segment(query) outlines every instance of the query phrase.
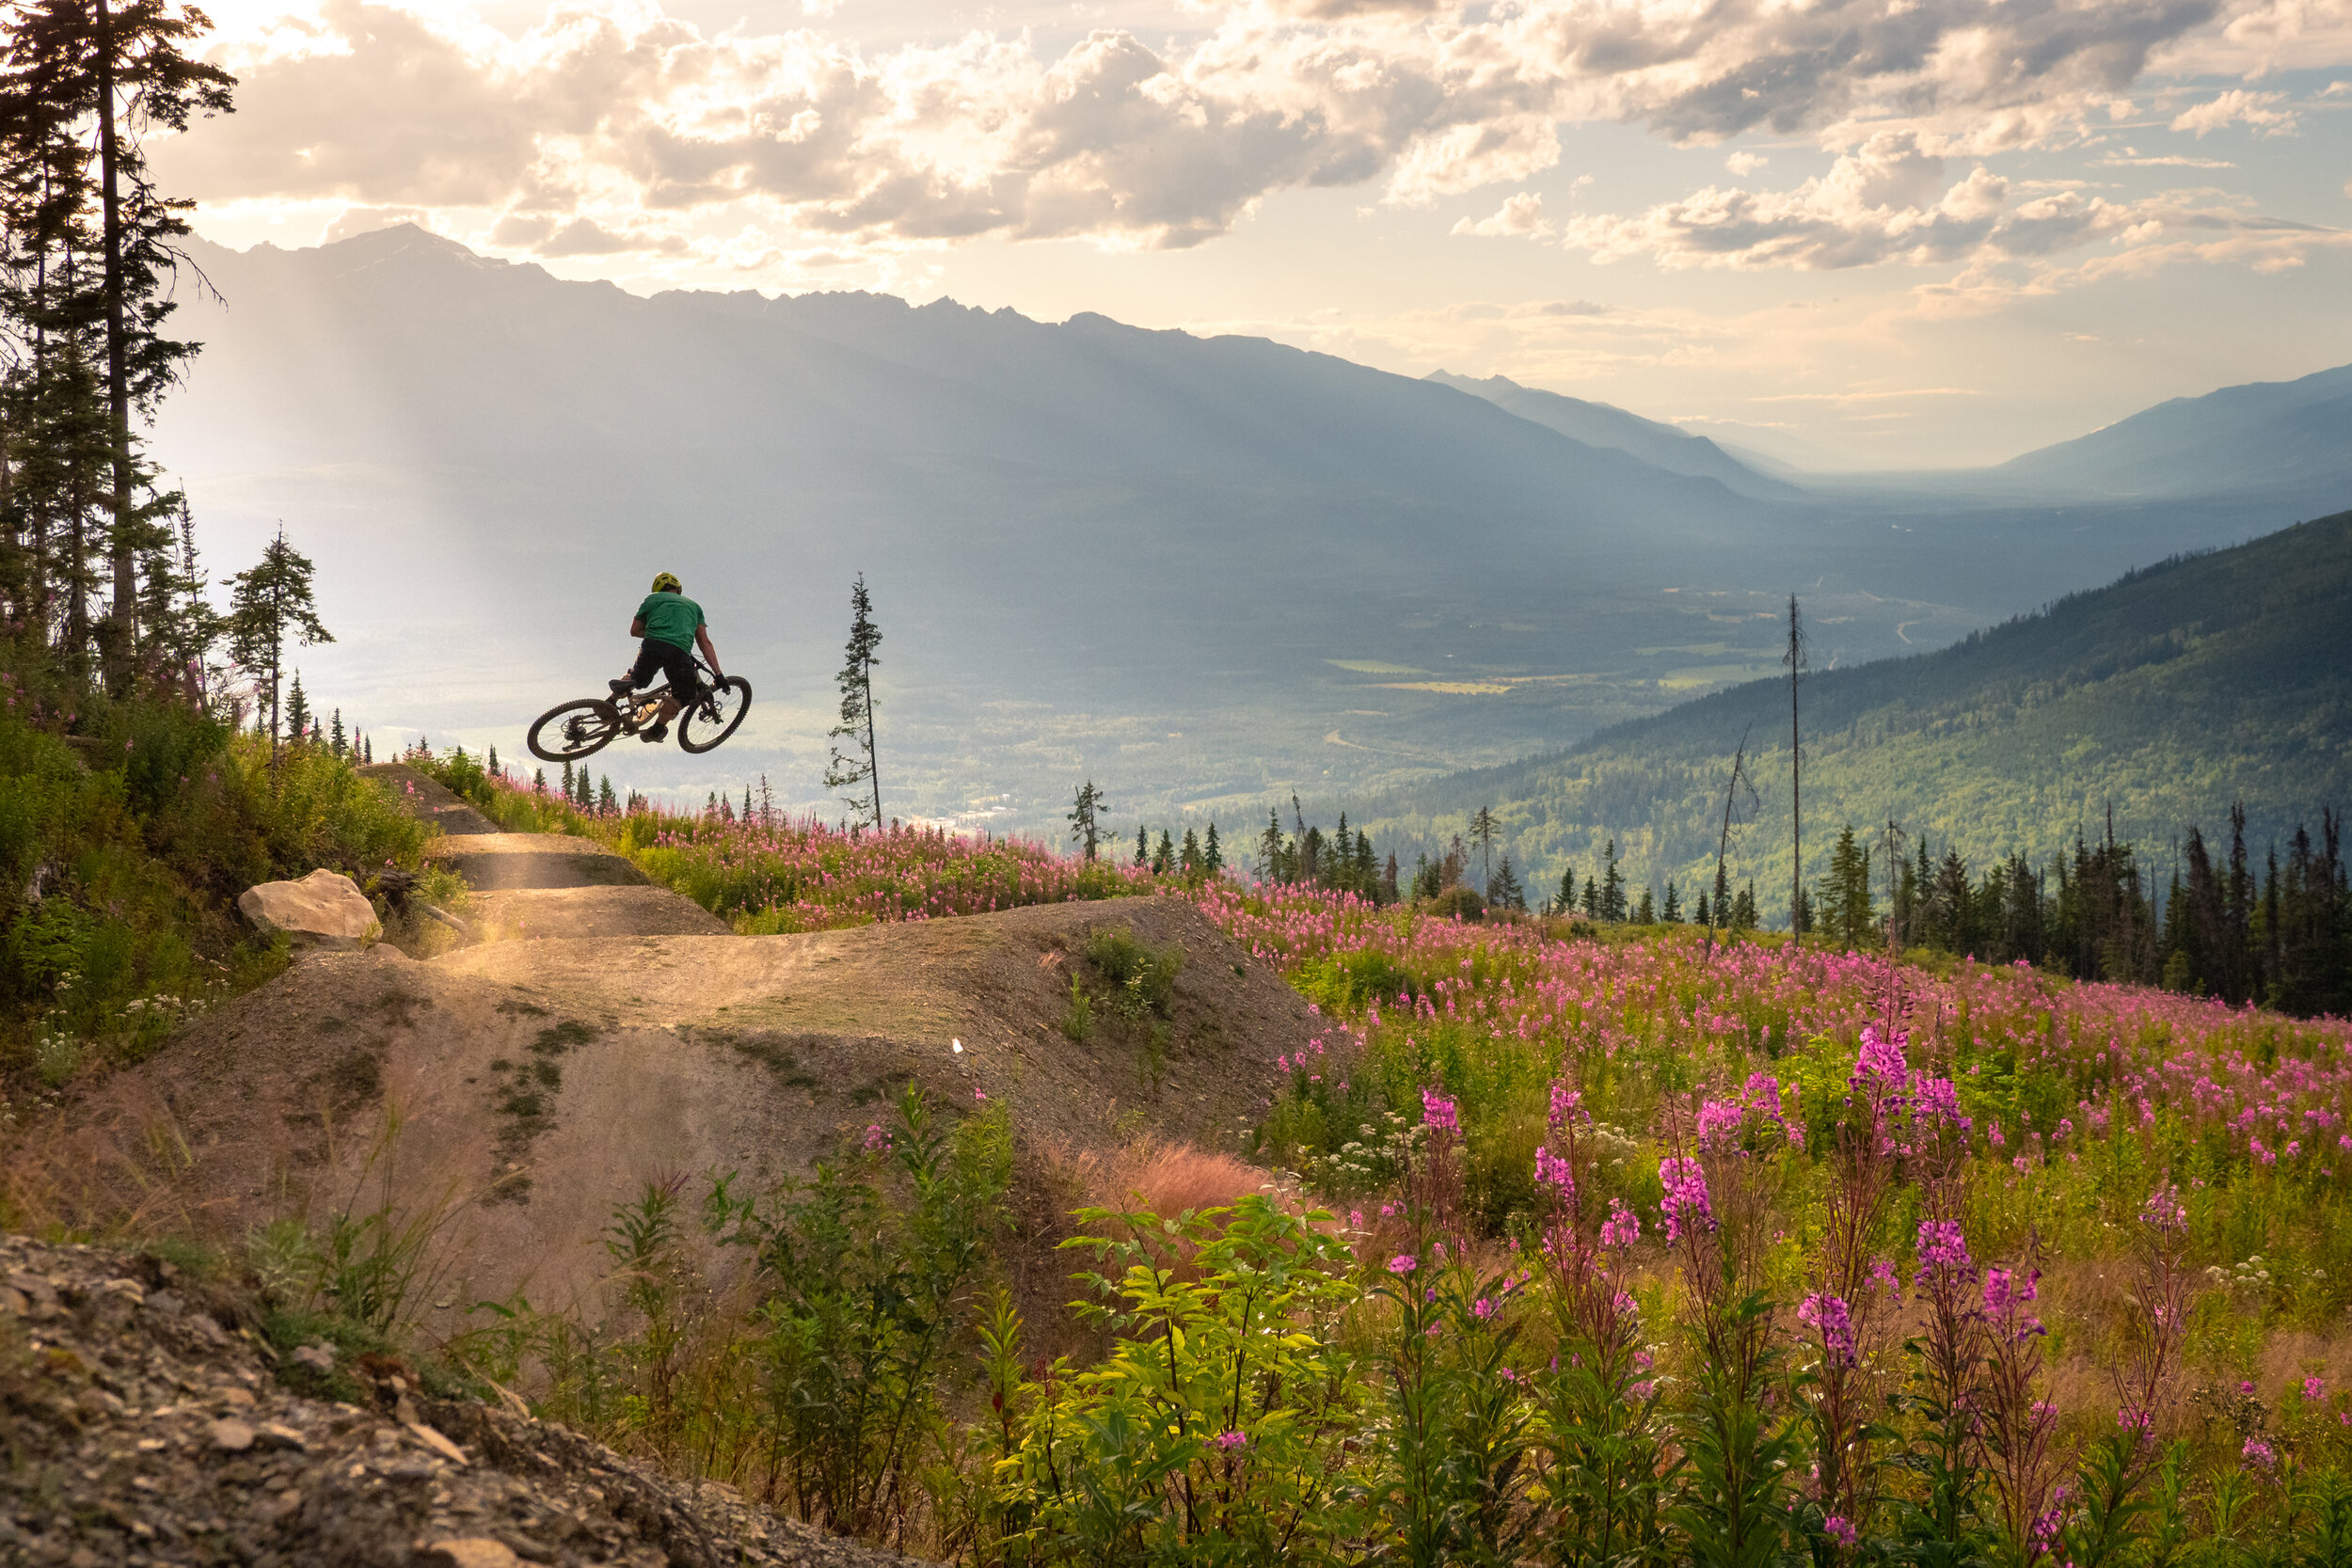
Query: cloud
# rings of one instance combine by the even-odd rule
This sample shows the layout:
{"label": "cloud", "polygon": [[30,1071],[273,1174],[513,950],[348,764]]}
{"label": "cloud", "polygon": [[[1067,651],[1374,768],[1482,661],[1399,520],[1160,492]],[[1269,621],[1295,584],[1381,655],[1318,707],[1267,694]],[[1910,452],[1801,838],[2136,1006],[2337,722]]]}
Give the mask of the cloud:
{"label": "cloud", "polygon": [[2181,113],[2169,124],[2173,131],[2194,133],[2199,138],[2234,123],[2243,123],[2265,135],[2289,135],[2297,125],[2295,112],[2275,107],[2287,98],[2284,92],[2233,89]]}
{"label": "cloud", "polygon": [[1457,221],[1450,232],[1455,236],[1516,237],[1547,238],[1553,233],[1553,226],[1543,216],[1541,194],[1520,193],[1508,198],[1495,214],[1485,219],[1474,222],[1467,217]]}
{"label": "cloud", "polygon": [[1726,168],[1736,177],[1743,178],[1765,167],[1770,160],[1765,156],[1746,151],[1735,151],[1727,156],[1724,161]]}
{"label": "cloud", "polygon": [[[2198,260],[2240,259],[2265,271],[2299,264],[2310,250],[2352,240],[2341,231],[2241,211],[2204,193],[2169,193],[2142,200],[2117,202],[2059,183],[2027,185],[1994,175],[1980,164],[1947,184],[1947,158],[1928,150],[1914,133],[1881,133],[1836,161],[1830,172],[1790,190],[1757,192],[1712,187],[1634,214],[1579,217],[1567,224],[1564,243],[1603,263],[1641,256],[1663,267],[1830,270],[1885,264],[1963,263],[1976,269],[2005,262],[2042,263],[2069,250],[2102,243],[2161,256],[2188,255],[2165,240],[2201,230],[2237,236],[2228,245],[2199,245]],[[1982,274],[1963,277],[1946,293],[1947,306],[1993,293],[2014,298],[2015,284]]]}

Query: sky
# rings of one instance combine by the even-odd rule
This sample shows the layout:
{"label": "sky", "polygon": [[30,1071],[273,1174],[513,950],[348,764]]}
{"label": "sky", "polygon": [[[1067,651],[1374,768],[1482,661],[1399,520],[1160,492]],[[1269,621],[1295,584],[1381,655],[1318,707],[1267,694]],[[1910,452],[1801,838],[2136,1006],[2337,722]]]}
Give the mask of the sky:
{"label": "sky", "polygon": [[1089,310],[1147,327],[1261,335],[1400,372],[1490,375],[1617,404],[1820,467],[1965,467],[2087,432],[2160,400],[2352,361],[2352,0],[1209,0],[919,4],[916,0],[218,0],[208,54],[238,74],[237,112],[153,145],[157,172],[215,242],[303,246],[411,220],[483,252],[631,289],[873,290],[1061,319]]}

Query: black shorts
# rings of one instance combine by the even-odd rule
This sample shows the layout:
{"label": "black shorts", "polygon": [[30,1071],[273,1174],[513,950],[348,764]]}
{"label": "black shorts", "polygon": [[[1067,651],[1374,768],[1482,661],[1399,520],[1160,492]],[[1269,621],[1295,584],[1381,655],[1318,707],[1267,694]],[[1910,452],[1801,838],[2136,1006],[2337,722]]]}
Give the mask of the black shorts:
{"label": "black shorts", "polygon": [[631,673],[632,685],[641,689],[649,685],[657,670],[667,676],[672,691],[681,702],[688,701],[700,687],[691,654],[687,650],[653,638],[643,639],[641,650]]}

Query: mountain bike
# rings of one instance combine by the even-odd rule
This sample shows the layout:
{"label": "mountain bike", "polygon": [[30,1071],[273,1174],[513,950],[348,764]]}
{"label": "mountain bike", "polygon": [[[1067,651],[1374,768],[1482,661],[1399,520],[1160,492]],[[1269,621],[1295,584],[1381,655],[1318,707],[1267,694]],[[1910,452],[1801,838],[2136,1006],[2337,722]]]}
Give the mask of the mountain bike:
{"label": "mountain bike", "polygon": [[[542,760],[563,762],[591,755],[620,736],[637,735],[653,724],[671,686],[667,683],[627,695],[574,700],[548,710],[532,723],[526,738],[530,751]],[[702,753],[713,749],[731,736],[746,718],[752,698],[752,687],[742,676],[720,678],[699,656],[692,657],[697,688],[683,698],[676,718],[678,743],[688,752]]]}

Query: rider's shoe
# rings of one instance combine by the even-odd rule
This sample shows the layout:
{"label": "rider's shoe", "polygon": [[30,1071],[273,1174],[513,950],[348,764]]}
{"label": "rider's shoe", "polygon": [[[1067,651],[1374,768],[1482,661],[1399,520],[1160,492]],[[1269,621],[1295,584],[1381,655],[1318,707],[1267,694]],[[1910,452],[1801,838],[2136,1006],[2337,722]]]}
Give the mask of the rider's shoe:
{"label": "rider's shoe", "polygon": [[635,682],[628,677],[612,679],[608,684],[615,698],[627,696],[635,690]]}
{"label": "rider's shoe", "polygon": [[667,738],[668,725],[665,721],[655,725],[640,734],[639,737],[643,742],[650,744],[663,742]]}

